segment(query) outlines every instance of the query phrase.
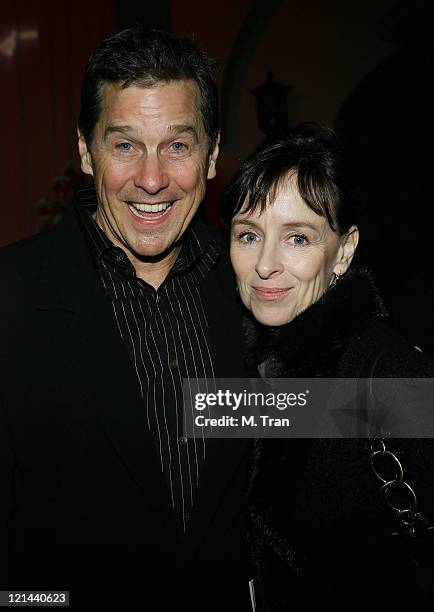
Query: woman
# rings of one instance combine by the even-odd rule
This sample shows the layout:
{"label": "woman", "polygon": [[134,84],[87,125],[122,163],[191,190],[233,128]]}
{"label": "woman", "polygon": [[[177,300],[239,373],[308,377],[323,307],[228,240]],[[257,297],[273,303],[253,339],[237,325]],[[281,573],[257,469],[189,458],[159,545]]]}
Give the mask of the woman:
{"label": "woman", "polygon": [[[369,272],[351,264],[360,234],[355,223],[355,207],[345,180],[334,134],[323,128],[302,125],[285,139],[267,145],[244,163],[226,193],[224,217],[231,225],[231,257],[242,302],[252,316],[246,318],[248,357],[252,376],[275,377],[337,377],[350,378],[434,376],[434,364],[385,324],[387,316]],[[329,610],[417,609],[433,599],[434,540],[430,540],[429,519],[418,510],[434,513],[434,449],[431,440],[389,440],[372,448],[368,439],[348,439],[282,440],[270,439],[257,442],[248,501],[248,526],[256,567],[255,588],[258,610]],[[370,458],[376,450],[374,465],[386,482],[393,480],[393,490],[380,494],[381,482],[370,469]],[[384,501],[406,512],[398,516],[398,511],[387,513]],[[401,480],[396,468],[399,459],[405,471]],[[417,496],[418,508],[413,502],[412,490]]]}

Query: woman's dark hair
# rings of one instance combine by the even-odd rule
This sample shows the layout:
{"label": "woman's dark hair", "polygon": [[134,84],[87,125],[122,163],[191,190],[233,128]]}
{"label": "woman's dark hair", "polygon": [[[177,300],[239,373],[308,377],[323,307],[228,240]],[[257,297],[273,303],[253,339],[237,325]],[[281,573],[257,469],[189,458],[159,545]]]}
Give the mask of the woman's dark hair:
{"label": "woman's dark hair", "polygon": [[123,87],[134,85],[150,87],[160,83],[190,79],[197,84],[200,96],[200,110],[210,147],[215,144],[219,129],[218,102],[218,92],[215,77],[215,62],[204,52],[200,50],[187,38],[178,38],[166,32],[155,30],[146,30],[141,27],[135,27],[120,32],[103,41],[96,49],[88,61],[81,89],[81,105],[78,126],[88,145],[91,145],[94,129],[100,117],[101,111],[102,87],[104,83],[119,83]]}
{"label": "woman's dark hair", "polygon": [[267,143],[243,163],[224,193],[222,211],[223,220],[229,225],[232,219],[242,208],[244,212],[264,211],[284,181],[293,174],[295,178],[299,194],[307,205],[317,214],[326,217],[331,228],[341,234],[346,232],[355,222],[355,204],[353,192],[348,185],[335,133],[331,129],[315,124],[302,124],[290,131],[286,137]]}

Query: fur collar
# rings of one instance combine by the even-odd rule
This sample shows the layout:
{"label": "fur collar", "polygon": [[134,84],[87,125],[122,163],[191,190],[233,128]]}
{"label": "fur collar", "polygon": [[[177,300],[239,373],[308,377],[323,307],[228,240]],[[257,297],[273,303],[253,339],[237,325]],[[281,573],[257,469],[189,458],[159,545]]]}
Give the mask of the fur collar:
{"label": "fur collar", "polygon": [[350,340],[371,322],[388,317],[370,273],[362,268],[354,266],[332,287],[317,301],[286,325],[275,328],[266,327],[247,317],[244,323],[246,330],[248,354],[248,364],[253,376],[257,376],[258,364],[263,377],[330,377],[335,376],[337,364]]}

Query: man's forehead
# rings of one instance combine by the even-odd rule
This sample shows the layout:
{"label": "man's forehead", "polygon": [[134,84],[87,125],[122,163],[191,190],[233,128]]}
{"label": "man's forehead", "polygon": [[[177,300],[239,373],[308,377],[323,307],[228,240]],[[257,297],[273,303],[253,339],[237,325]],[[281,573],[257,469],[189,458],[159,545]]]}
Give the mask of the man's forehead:
{"label": "man's forehead", "polygon": [[159,81],[153,84],[147,84],[133,83],[125,86],[122,82],[114,83],[109,82],[103,83],[100,90],[101,94],[102,110],[106,110],[126,104],[130,107],[135,104],[142,107],[154,106],[158,107],[176,105],[194,109],[195,114],[199,111],[200,93],[197,85],[193,80],[187,79],[182,80],[170,81]]}
{"label": "man's forehead", "polygon": [[154,85],[148,86],[133,84],[125,87],[120,83],[106,83],[102,86],[100,126],[105,131],[119,126],[120,130],[126,132],[128,128],[132,128],[147,123],[175,133],[184,130],[198,133],[204,130],[201,112],[199,106],[199,91],[195,82],[190,80],[183,80],[179,81],[159,82]]}

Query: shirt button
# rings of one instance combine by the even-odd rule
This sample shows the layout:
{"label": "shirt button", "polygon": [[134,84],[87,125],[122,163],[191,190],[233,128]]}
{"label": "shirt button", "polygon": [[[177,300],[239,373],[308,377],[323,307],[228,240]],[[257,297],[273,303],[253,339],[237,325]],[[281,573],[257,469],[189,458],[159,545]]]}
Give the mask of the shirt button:
{"label": "shirt button", "polygon": [[186,438],[188,437],[182,436],[181,436],[178,441],[180,445],[184,445],[187,444],[188,439]]}
{"label": "shirt button", "polygon": [[185,523],[186,522],[188,522],[190,518],[190,514],[188,513],[187,512],[184,516]]}
{"label": "shirt button", "polygon": [[125,261],[125,257],[123,253],[118,251],[115,251],[114,256],[114,258],[117,262],[122,263]]}
{"label": "shirt button", "polygon": [[178,367],[178,363],[176,359],[173,359],[169,361],[169,366],[172,368],[176,368]]}

